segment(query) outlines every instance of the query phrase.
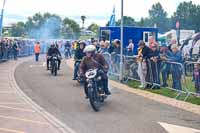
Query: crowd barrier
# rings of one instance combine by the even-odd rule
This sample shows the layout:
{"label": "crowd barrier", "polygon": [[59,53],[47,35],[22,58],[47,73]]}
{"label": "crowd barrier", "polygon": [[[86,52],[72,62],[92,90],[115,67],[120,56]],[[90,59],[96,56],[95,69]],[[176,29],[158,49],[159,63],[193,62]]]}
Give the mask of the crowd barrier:
{"label": "crowd barrier", "polygon": [[[17,57],[23,57],[33,55],[34,51],[34,49],[32,45],[25,44],[25,45],[18,46],[18,49],[16,53]],[[0,62],[4,62],[10,59],[13,59],[15,55],[14,55],[15,53],[13,49],[11,48],[5,47],[7,48],[2,49],[1,47],[0,50]]]}
{"label": "crowd barrier", "polygon": [[[123,78],[125,82],[129,80],[143,81],[144,80],[146,84],[146,85],[150,86],[150,89],[163,87],[177,92],[177,94],[174,98],[178,98],[184,94],[184,100],[187,100],[188,98],[191,94],[196,96],[200,96],[200,74],[199,76],[199,80],[197,75],[199,74],[200,70],[200,63],[194,62],[187,62],[181,63],[165,61],[159,61],[155,62],[149,59],[142,62],[138,62],[137,56],[123,56]],[[111,75],[118,76],[120,75],[119,71],[120,63],[120,55],[113,55],[108,53],[104,53],[103,55],[110,66],[109,74]],[[194,75],[195,73],[196,71],[196,75]]]}

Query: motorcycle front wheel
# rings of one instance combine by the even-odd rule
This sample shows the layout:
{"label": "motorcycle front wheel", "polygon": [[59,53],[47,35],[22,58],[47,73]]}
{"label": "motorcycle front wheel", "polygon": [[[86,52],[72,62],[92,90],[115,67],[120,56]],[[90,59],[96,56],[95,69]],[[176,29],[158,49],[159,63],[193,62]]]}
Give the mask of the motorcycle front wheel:
{"label": "motorcycle front wheel", "polygon": [[89,100],[92,107],[95,112],[98,112],[99,111],[101,106],[101,102],[99,98],[97,90],[96,92],[95,89],[91,88],[88,89],[89,96]]}

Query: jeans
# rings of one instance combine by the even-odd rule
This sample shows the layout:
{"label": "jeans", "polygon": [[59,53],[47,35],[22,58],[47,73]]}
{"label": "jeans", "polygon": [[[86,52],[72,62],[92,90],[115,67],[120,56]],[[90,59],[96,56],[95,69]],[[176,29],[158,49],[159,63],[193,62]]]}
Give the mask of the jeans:
{"label": "jeans", "polygon": [[65,58],[71,58],[71,53],[70,49],[66,49],[65,54]]}
{"label": "jeans", "polygon": [[17,56],[18,52],[14,50],[13,52],[14,58],[14,60],[17,60]]}
{"label": "jeans", "polygon": [[35,56],[35,61],[38,62],[39,60],[39,53],[36,53]]}
{"label": "jeans", "polygon": [[78,73],[80,62],[75,62],[74,67],[74,79],[77,79],[78,75]]}

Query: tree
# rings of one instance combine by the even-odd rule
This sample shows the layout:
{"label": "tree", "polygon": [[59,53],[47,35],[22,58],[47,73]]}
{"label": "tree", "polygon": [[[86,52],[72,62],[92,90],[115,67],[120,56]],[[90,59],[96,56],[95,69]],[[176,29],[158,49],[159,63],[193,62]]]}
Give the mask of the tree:
{"label": "tree", "polygon": [[61,17],[55,14],[45,13],[43,14],[37,13],[32,16],[33,17],[28,17],[28,19],[25,23],[21,22],[16,23],[18,24],[13,24],[8,34],[12,36],[22,36],[27,35],[27,37],[35,38],[50,39],[65,37],[69,38],[75,38],[79,37],[80,31],[80,26],[75,21],[68,18],[66,18],[63,20],[62,21]]}
{"label": "tree", "polygon": [[94,23],[92,23],[88,28],[88,30],[92,31],[97,34],[100,26]]}
{"label": "tree", "polygon": [[62,21],[61,17],[57,15],[48,13],[43,14],[37,13],[33,16],[28,18],[28,20],[25,25],[27,33],[30,36],[28,37],[37,38],[45,38],[43,39],[50,38],[56,38],[60,37]]}
{"label": "tree", "polygon": [[81,16],[82,23],[82,27],[84,30],[84,27],[86,16]]}
{"label": "tree", "polygon": [[[123,21],[124,25],[125,26],[136,26],[136,22],[135,21],[132,17],[126,16],[124,16],[123,19],[124,23]],[[117,26],[120,26],[121,24],[121,19],[119,19],[116,23]]]}
{"label": "tree", "polygon": [[76,37],[75,38],[79,37],[80,33],[80,28],[79,23],[78,25],[75,21],[68,18],[65,18],[63,21],[62,27],[63,25],[62,29],[63,35],[65,38],[74,38],[74,34]]}
{"label": "tree", "polygon": [[18,22],[17,24],[13,24],[11,30],[9,32],[10,35],[16,37],[20,37],[25,35],[25,26],[24,22]]}
{"label": "tree", "polygon": [[178,22],[179,20],[181,28],[184,29],[200,31],[200,6],[198,5],[193,4],[191,0],[190,2],[183,2],[178,5],[180,6],[178,6],[176,11],[172,17],[172,22],[175,28],[175,24],[177,20]]}
{"label": "tree", "polygon": [[150,24],[152,27],[156,24],[158,28],[160,33],[161,33],[165,32],[169,30],[169,19],[167,17],[167,12],[165,11],[164,10],[161,4],[160,3],[156,3],[156,5],[155,3],[149,11],[149,14]]}

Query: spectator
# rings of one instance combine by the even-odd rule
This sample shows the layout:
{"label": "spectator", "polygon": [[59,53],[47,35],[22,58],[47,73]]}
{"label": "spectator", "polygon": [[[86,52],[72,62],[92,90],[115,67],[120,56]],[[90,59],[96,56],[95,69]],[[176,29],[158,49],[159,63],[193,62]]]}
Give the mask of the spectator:
{"label": "spectator", "polygon": [[6,40],[4,38],[1,42],[1,45],[2,55],[1,55],[3,60],[5,60],[7,56],[7,51],[6,44]]}
{"label": "spectator", "polygon": [[200,97],[200,58],[197,63],[199,64],[195,64],[194,69],[194,79],[195,83],[196,93],[199,94]]}
{"label": "spectator", "polygon": [[131,38],[129,41],[129,44],[127,48],[127,55],[129,56],[133,56],[134,44]]}
{"label": "spectator", "polygon": [[119,72],[119,68],[120,58],[119,53],[120,55],[120,48],[121,50],[120,46],[121,44],[120,40],[116,39],[115,39],[113,44],[114,44],[113,52],[111,53],[111,57],[113,62],[112,66],[113,65],[112,69],[113,67],[113,72],[115,73]]}
{"label": "spectator", "polygon": [[109,47],[109,53],[111,54],[113,52],[114,48],[114,42],[113,40]]}
{"label": "spectator", "polygon": [[3,51],[2,48],[2,40],[0,40],[0,60],[2,60]]}
{"label": "spectator", "polygon": [[7,46],[8,50],[7,57],[9,59],[11,55],[12,51],[12,41],[10,40],[8,40],[8,45]]}
{"label": "spectator", "polygon": [[100,48],[98,52],[101,54],[108,53],[108,49],[107,44],[103,41],[101,41],[100,44]]}
{"label": "spectator", "polygon": [[162,61],[161,64],[161,68],[162,82],[161,86],[163,87],[167,87],[168,86],[167,82],[170,72],[170,64],[164,61],[168,60],[167,59],[169,52],[169,50],[167,46],[166,45],[162,45],[160,48],[160,57]]}
{"label": "spectator", "polygon": [[153,83],[159,84],[153,87],[156,89],[160,88],[159,87],[158,85],[160,84],[160,62],[161,64],[160,59],[160,52],[159,47],[155,44],[151,46],[151,49],[152,51],[150,55],[150,62],[152,74],[151,76],[152,76]]}
{"label": "spectator", "polygon": [[19,50],[18,45],[16,41],[14,41],[12,49],[13,49],[14,60],[17,60],[18,50],[18,48]]}
{"label": "spectator", "polygon": [[148,60],[150,56],[149,56],[151,52],[151,49],[150,48],[146,46],[145,42],[141,40],[139,43],[138,54],[137,59],[138,57],[138,74],[140,78],[141,84],[139,87],[142,88],[146,88],[146,83],[147,69],[148,69],[147,64],[147,58]]}
{"label": "spectator", "polygon": [[65,46],[65,58],[71,58],[71,45],[69,41],[66,41]]}
{"label": "spectator", "polygon": [[114,48],[112,54],[120,54],[120,48],[121,50],[120,46],[121,44],[120,40],[116,39],[115,41],[114,39]]}
{"label": "spectator", "polygon": [[[181,82],[182,72],[182,67],[178,64],[171,64],[171,66],[172,70],[171,68],[173,83],[172,88],[179,90],[182,90]],[[178,45],[176,44],[172,44],[171,48],[172,52],[169,53],[168,60],[171,62],[182,63],[182,58],[181,53],[178,49]]]}

